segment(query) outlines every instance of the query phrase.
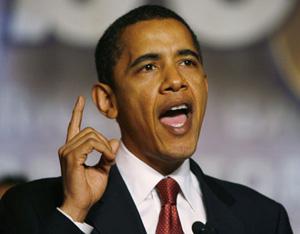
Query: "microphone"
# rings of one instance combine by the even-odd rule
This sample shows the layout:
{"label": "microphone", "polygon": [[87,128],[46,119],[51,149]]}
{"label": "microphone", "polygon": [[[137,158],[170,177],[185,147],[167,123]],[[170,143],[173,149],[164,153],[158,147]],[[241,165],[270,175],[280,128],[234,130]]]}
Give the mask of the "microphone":
{"label": "microphone", "polygon": [[194,234],[217,234],[217,233],[216,229],[212,227],[207,224],[203,224],[203,223],[199,221],[195,221],[197,222],[194,222],[192,226],[192,230]]}

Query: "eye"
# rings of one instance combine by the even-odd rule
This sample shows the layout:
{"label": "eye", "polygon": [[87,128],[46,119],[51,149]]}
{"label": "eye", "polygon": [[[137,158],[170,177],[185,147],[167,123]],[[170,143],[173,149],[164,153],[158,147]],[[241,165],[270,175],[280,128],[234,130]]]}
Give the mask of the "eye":
{"label": "eye", "polygon": [[156,66],[153,64],[147,64],[143,66],[140,70],[140,71],[144,72],[148,72],[156,69]]}
{"label": "eye", "polygon": [[189,66],[196,66],[197,64],[198,63],[190,59],[185,59],[181,61],[180,65]]}

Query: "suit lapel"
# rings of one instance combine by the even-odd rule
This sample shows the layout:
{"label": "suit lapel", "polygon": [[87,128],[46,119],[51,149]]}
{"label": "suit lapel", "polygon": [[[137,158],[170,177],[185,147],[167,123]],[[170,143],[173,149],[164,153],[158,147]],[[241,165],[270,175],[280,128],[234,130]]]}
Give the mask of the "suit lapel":
{"label": "suit lapel", "polygon": [[[116,166],[113,166],[111,169],[108,186],[101,200],[92,207],[86,220],[86,222],[93,226],[95,229],[93,233],[109,234],[114,233],[126,233],[137,234],[142,233],[146,234],[146,231],[144,227],[138,211],[126,186]],[[191,159],[191,169],[199,181],[203,195],[204,203],[206,208],[207,220],[208,225],[215,228],[219,234],[244,234],[245,232],[243,225],[239,219],[232,213],[231,208],[235,203],[235,199],[221,186],[212,179],[204,175],[199,166]]]}
{"label": "suit lapel", "polygon": [[102,234],[121,233],[146,233],[145,229],[137,209],[131,196],[116,166],[112,166],[110,173],[108,186],[101,200],[92,207],[86,220],[86,222],[93,226],[98,232]]}
{"label": "suit lapel", "polygon": [[217,233],[226,234],[244,234],[245,232],[243,225],[239,219],[232,213],[231,208],[234,204],[235,200],[224,188],[208,177],[204,175],[199,166],[191,159],[191,169],[198,179],[199,183],[200,181],[201,190],[203,194],[204,203],[206,208],[207,220],[208,225],[215,228],[217,231]]}

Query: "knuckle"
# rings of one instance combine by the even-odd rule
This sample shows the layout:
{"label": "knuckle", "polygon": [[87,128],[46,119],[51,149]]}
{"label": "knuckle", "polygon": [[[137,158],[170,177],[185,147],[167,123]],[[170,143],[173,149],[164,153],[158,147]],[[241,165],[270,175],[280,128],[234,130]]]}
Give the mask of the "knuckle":
{"label": "knuckle", "polygon": [[95,132],[90,132],[89,135],[89,137],[96,139],[98,139],[99,138]]}
{"label": "knuckle", "polygon": [[63,149],[61,153],[60,157],[63,158],[66,156],[67,156],[67,150],[65,149]]}
{"label": "knuckle", "polygon": [[89,138],[87,141],[88,144],[90,145],[94,145],[96,142],[96,140],[92,138]]}
{"label": "knuckle", "polygon": [[58,150],[58,155],[61,156],[62,154],[62,148],[61,146]]}
{"label": "knuckle", "polygon": [[61,147],[58,149],[58,154],[61,158],[62,157],[66,154],[64,154],[66,148],[65,145]]}
{"label": "knuckle", "polygon": [[85,130],[89,132],[96,131],[91,127],[86,127]]}

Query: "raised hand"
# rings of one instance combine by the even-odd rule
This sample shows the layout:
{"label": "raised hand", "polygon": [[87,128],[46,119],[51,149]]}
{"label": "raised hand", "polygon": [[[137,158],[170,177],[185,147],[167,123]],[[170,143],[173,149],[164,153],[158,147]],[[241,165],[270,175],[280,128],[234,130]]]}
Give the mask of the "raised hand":
{"label": "raised hand", "polygon": [[[63,180],[64,196],[64,201],[60,208],[62,210],[67,214],[71,216],[75,221],[83,222],[90,208],[102,197],[107,185],[109,172],[111,167],[115,161],[115,156],[119,146],[119,142],[116,140],[108,140],[100,133],[90,127],[80,130],[81,123],[85,102],[84,97],[79,96],[73,110],[67,133],[66,143],[58,150],[59,155]],[[94,149],[103,155],[100,160],[95,166],[91,167],[85,165],[86,158]]]}

